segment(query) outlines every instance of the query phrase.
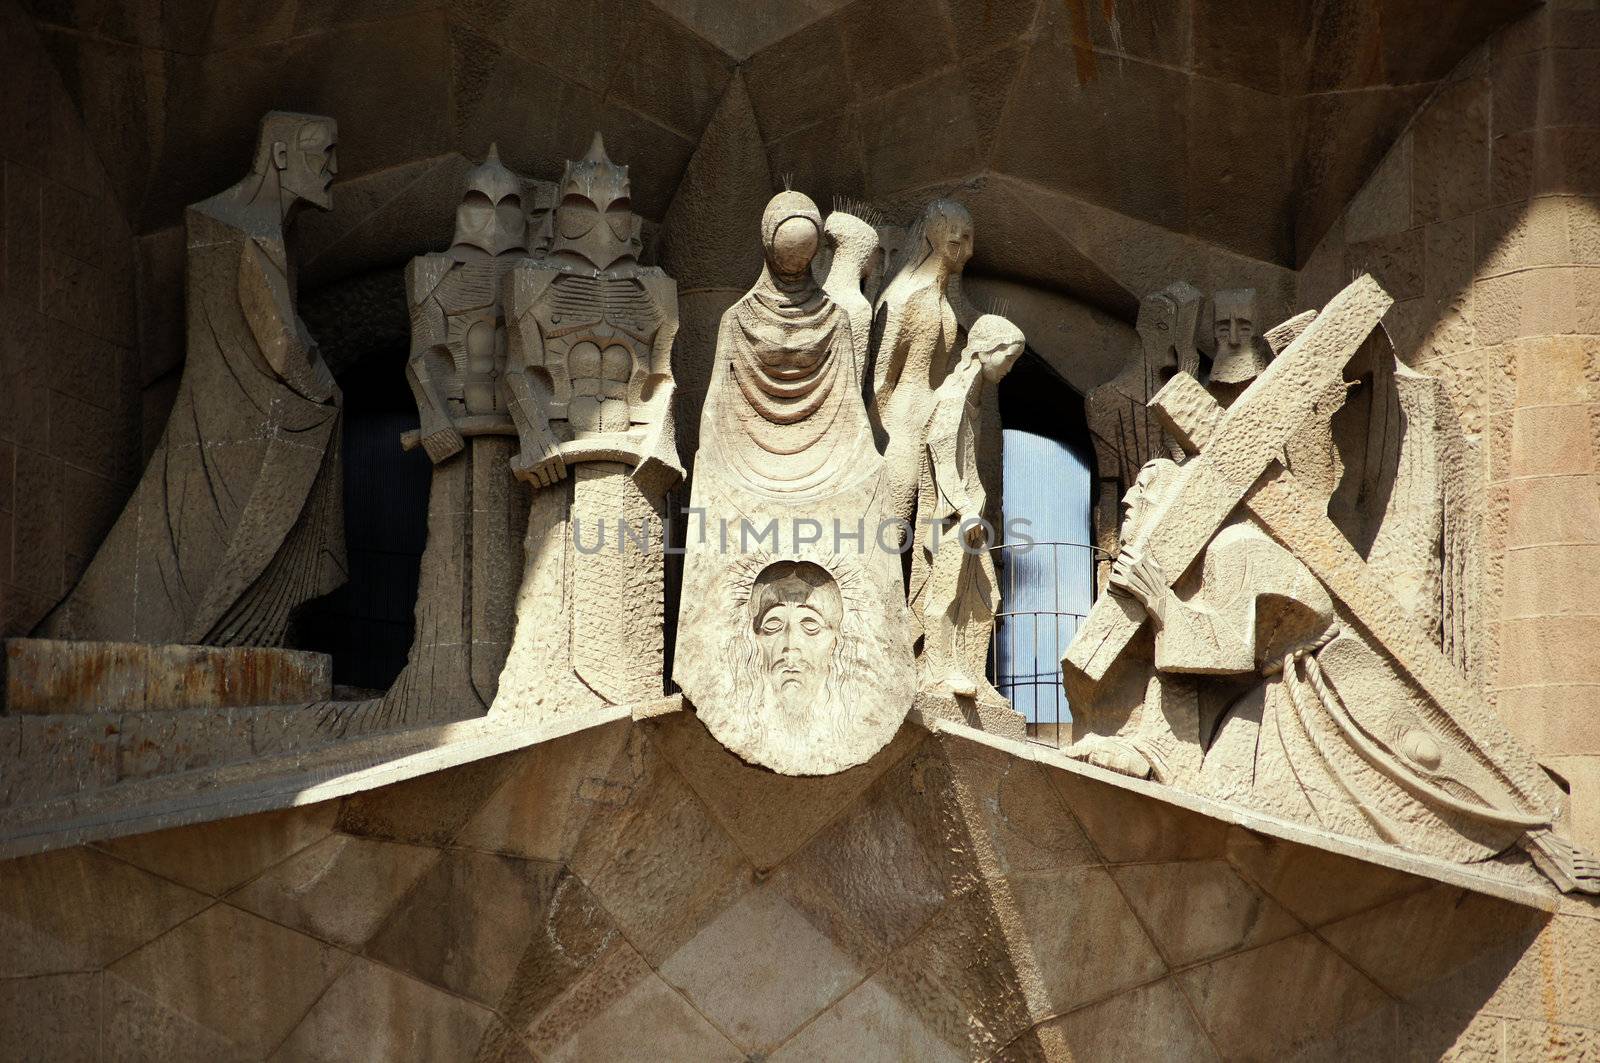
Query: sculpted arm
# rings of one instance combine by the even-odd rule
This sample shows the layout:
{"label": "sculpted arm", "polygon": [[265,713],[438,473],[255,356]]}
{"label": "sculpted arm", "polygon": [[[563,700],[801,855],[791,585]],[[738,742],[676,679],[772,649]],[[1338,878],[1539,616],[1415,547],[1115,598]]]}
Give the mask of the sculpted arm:
{"label": "sculpted arm", "polygon": [[649,365],[638,395],[634,421],[644,426],[644,437],[641,449],[644,456],[636,475],[648,465],[660,466],[671,473],[671,479],[681,478],[683,472],[677,451],[674,410],[675,384],[671,366],[672,349],[679,326],[675,280],[663,276],[646,278],[644,284],[660,315],[660,324],[652,340]]}
{"label": "sculpted arm", "polygon": [[434,295],[434,289],[443,274],[438,266],[422,258],[408,264],[406,276],[411,315],[411,347],[406,370],[409,383],[418,409],[422,442],[430,460],[437,464],[460,452],[466,444],[450,416],[438,374],[451,364],[446,339],[445,314]]}
{"label": "sculpted arm", "polygon": [[312,339],[295,312],[292,293],[283,269],[267,254],[256,240],[252,239],[245,244],[239,279],[239,295],[242,312],[270,371],[296,392],[316,402],[326,402],[335,394],[336,386]]}
{"label": "sculpted arm", "polygon": [[905,352],[900,350],[904,317],[904,305],[885,305],[880,312],[884,321],[873,359],[873,392],[875,405],[880,411],[888,394],[896,385],[905,362]]}
{"label": "sculpted arm", "polygon": [[1144,605],[1156,634],[1156,666],[1159,671],[1201,674],[1235,674],[1255,671],[1255,591],[1248,583],[1249,568],[1243,564],[1231,564],[1232,558],[1207,556],[1201,588],[1191,601],[1185,603],[1173,593],[1166,576],[1154,559],[1143,554],[1135,545],[1123,548],[1112,567],[1108,584],[1112,592],[1131,596]]}
{"label": "sculpted arm", "polygon": [[964,396],[947,390],[939,396],[938,405],[930,423],[927,450],[931,471],[940,492],[961,520],[981,516],[987,499],[980,483],[968,483],[962,473],[961,451],[963,434],[973,431]]}
{"label": "sculpted arm", "polygon": [[548,276],[532,276],[532,270],[514,269],[504,278],[502,291],[507,327],[507,369],[504,380],[508,403],[520,442],[520,453],[512,459],[512,471],[518,477],[536,486],[547,486],[565,477],[566,468],[549,425],[548,413],[543,397],[552,393],[547,384],[542,388],[538,386],[539,379],[547,373],[543,337],[537,321],[530,313],[533,303],[549,284]]}

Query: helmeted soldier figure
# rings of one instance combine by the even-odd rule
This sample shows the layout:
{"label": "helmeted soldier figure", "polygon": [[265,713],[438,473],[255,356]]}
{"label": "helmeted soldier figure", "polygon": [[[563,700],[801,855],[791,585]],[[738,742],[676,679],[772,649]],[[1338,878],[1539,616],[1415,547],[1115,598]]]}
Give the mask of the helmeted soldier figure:
{"label": "helmeted soldier figure", "polygon": [[[611,162],[597,133],[585,158],[567,165],[557,193],[548,254],[519,264],[503,280],[510,354],[504,391],[521,445],[511,469],[534,488],[516,638],[501,688],[502,703],[541,716],[595,703],[622,704],[662,695],[663,572],[660,545],[665,491],[681,474],[673,427],[671,349],[678,326],[676,284],[658,268],[638,265],[640,220],[630,210],[628,169]],[[623,529],[658,541],[622,540]]]}
{"label": "helmeted soldier figure", "polygon": [[[469,172],[449,250],[417,256],[405,270],[413,342],[406,372],[419,411],[420,430],[405,437],[407,447],[420,443],[434,464],[426,539],[408,664],[383,698],[339,709],[346,729],[459,718],[487,713],[510,643],[514,621],[515,575],[520,569],[527,503],[509,471],[516,435],[501,387],[506,361],[505,316],[500,304],[501,277],[528,254],[523,181],[501,163],[493,145],[485,161]],[[360,714],[376,714],[376,720],[355,720]]]}

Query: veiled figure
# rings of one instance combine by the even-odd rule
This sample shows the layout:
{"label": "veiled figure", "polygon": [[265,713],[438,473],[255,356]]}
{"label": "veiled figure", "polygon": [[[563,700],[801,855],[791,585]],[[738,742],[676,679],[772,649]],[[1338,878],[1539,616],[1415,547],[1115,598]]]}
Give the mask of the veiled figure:
{"label": "veiled figure", "polygon": [[74,591],[44,622],[41,633],[57,638],[168,643],[274,646],[282,644],[295,607],[338,587],[346,579],[340,461],[340,393],[296,309],[293,272],[284,233],[304,204],[331,210],[329,187],[335,174],[336,123],[325,117],[274,112],[263,119],[252,172],[233,187],[187,209],[187,356],[173,411],[136,491]]}
{"label": "veiled figure", "polygon": [[787,225],[821,225],[815,206],[801,193],[786,192],[773,199],[763,219],[762,237],[768,261],[755,287],[725,313],[719,330],[718,357],[703,415],[701,449],[718,448],[733,475],[755,489],[790,496],[829,493],[876,471],[872,464],[853,464],[853,459],[876,453],[858,387],[859,375],[849,316],[816,283],[808,268],[795,275],[785,275],[773,256],[792,247],[778,247],[779,231]]}
{"label": "veiled figure", "polygon": [[[910,703],[913,682],[909,624],[897,554],[878,546],[886,478],[863,402],[850,318],[817,284],[809,267],[822,235],[822,218],[809,197],[786,191],[769,202],[760,226],[766,265],[753,288],[724,314],[702,423],[694,477],[674,677],[716,738],[745,759],[787,774],[826,774],[864,762],[892,737]],[[848,654],[862,666],[841,668],[817,648],[822,629],[836,633],[835,650],[865,640],[873,651]],[[773,641],[778,635],[799,640],[786,648]],[[751,683],[731,681],[749,672]]]}

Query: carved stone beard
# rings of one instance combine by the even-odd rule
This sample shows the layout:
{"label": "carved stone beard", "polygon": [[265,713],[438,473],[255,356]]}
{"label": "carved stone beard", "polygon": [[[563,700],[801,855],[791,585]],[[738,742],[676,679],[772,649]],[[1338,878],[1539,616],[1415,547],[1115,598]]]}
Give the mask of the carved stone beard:
{"label": "carved stone beard", "polygon": [[1219,345],[1214,357],[1210,378],[1213,382],[1227,384],[1243,383],[1252,380],[1265,370],[1270,360],[1269,354],[1259,337],[1253,337],[1241,344]]}
{"label": "carved stone beard", "polygon": [[792,749],[826,748],[852,740],[859,722],[844,696],[844,676],[853,658],[859,655],[859,637],[843,625],[837,628],[821,669],[813,667],[795,680],[788,682],[762,648],[760,638],[748,624],[742,625],[724,667],[740,693],[742,706],[733,725],[754,742]]}

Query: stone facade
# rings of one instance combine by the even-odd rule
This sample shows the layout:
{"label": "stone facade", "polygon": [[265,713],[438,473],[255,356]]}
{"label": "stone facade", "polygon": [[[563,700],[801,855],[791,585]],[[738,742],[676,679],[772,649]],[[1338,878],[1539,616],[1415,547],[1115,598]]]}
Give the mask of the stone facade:
{"label": "stone facade", "polygon": [[[26,636],[77,583],[158,445],[186,360],[182,210],[237,179],[263,112],[286,107],[339,121],[338,209],[297,221],[290,278],[333,375],[374,357],[405,379],[407,262],[449,246],[458,203],[492,142],[508,167],[495,195],[525,211],[529,276],[555,241],[557,180],[598,129],[629,175],[626,276],[662,277],[662,328],[628,333],[651,356],[648,423],[673,475],[635,488],[637,454],[594,459],[666,521],[718,474],[707,400],[728,353],[718,324],[776,255],[760,217],[772,196],[814,199],[820,264],[787,274],[772,304],[848,321],[829,348],[859,373],[863,411],[875,411],[871,371],[928,203],[950,200],[969,242],[930,290],[939,362],[961,352],[986,310],[1088,400],[1097,443],[1138,420],[1137,445],[1090,470],[1122,492],[1152,454],[1203,461],[1209,437],[1298,336],[1339,327],[1311,317],[1364,272],[1391,298],[1340,425],[1394,405],[1431,433],[1459,413],[1460,438],[1419,448],[1450,480],[1409,516],[1455,544],[1437,584],[1388,581],[1392,535],[1354,586],[1309,555],[1268,492],[1250,495],[1176,588],[1195,611],[1241,551],[1283,571],[1315,619],[1371,617],[1371,585],[1443,600],[1410,614],[1434,640],[1413,680],[1468,729],[1579,848],[1600,843],[1600,676],[1593,661],[1600,534],[1600,14],[1592,0],[1242,4],[1230,1],[696,0],[255,6],[236,0],[76,5],[0,0],[0,633]],[[1600,1059],[1600,907],[1552,887],[1506,838],[1428,841],[1314,824],[1278,796],[1179,784],[1021,740],[1016,712],[944,658],[978,659],[994,601],[962,602],[978,563],[931,573],[956,634],[916,651],[945,689],[919,692],[893,594],[878,660],[890,710],[872,741],[804,763],[728,737],[683,677],[708,671],[682,621],[705,602],[669,555],[610,635],[544,600],[579,568],[523,584],[517,631],[558,631],[566,655],[494,702],[505,638],[487,639],[473,697],[405,688],[415,714],[340,693],[322,656],[279,650],[12,641],[0,748],[0,1057],[214,1059],[919,1058]],[[981,372],[955,373],[936,429],[896,425],[899,494],[940,497],[942,475],[998,499],[998,399]],[[1157,390],[1249,317],[1251,373],[1138,410]],[[793,558],[773,558],[771,579],[740,601],[827,621],[836,609]],[[1338,427],[1282,441],[1291,485],[1335,477]],[[1355,541],[1415,499],[1362,508],[1360,493],[1334,498],[1325,525]],[[486,573],[435,572],[454,606],[489,584],[508,603],[519,573],[477,557]],[[1165,290],[1197,342],[1155,335],[1140,303]],[[1372,634],[1369,651],[1416,664],[1421,636]],[[553,673],[583,688],[556,712],[529,712]],[[770,330],[749,357],[788,372],[789,344]],[[1294,667],[1349,651],[1336,635],[1290,652]],[[484,457],[494,499],[525,494],[496,456]],[[1592,857],[1569,848],[1566,886],[1593,879]],[[570,497],[540,482],[560,542]],[[1140,580],[1136,555],[1100,575],[1123,589]],[[1101,497],[1101,542],[1121,547],[1113,504]],[[1128,632],[1134,651],[1173,661],[1179,650]],[[593,677],[630,666],[640,681],[612,689]]]}
{"label": "stone facade", "polygon": [[1081,772],[1008,754],[970,737],[909,726],[870,763],[826,780],[791,779],[742,765],[690,718],[680,715],[645,724],[624,722],[340,801],[32,856],[0,865],[0,908],[11,944],[0,977],[0,1052],[8,1058],[389,1058],[566,1059],[645,1055],[676,1059],[1406,1058],[1584,1058],[1600,1046],[1592,981],[1600,924],[1586,904],[1553,915],[1278,839],[1153,801]]}
{"label": "stone facade", "polygon": [[25,635],[79,578],[139,477],[141,466],[141,411],[134,303],[135,281],[134,244],[127,215],[36,28],[15,4],[0,5],[7,60],[0,156],[5,160],[4,269],[0,301],[0,633]]}

